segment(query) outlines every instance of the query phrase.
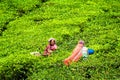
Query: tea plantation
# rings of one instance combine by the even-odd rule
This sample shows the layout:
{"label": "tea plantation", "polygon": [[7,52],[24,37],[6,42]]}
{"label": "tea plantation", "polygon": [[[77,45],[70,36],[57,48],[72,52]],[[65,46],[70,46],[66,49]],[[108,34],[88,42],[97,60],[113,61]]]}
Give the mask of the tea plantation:
{"label": "tea plantation", "polygon": [[[120,80],[120,0],[0,0],[0,80]],[[96,50],[94,54],[89,56],[87,61],[80,59],[77,63],[73,63],[68,67],[63,64],[63,60],[69,56],[72,52],[77,43],[80,39],[84,40],[86,44],[85,45],[89,48]],[[48,57],[40,56],[38,57],[30,55],[30,52],[39,51],[42,55],[45,48],[48,43],[48,39],[52,37],[57,40],[58,49],[49,56]]]}

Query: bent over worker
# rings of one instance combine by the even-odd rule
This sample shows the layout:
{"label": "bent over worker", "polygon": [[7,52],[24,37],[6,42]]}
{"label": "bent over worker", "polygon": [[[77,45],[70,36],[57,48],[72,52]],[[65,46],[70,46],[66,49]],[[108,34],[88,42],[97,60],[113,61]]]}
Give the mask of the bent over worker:
{"label": "bent over worker", "polygon": [[[74,49],[72,53],[69,57],[64,60],[64,64],[68,66],[68,64],[69,66],[71,62],[77,62],[83,55],[84,60],[85,59],[88,57],[89,53],[90,52],[91,55],[92,53],[93,55],[94,51],[95,50],[89,49],[86,47],[83,45],[85,44],[83,40],[80,40]],[[89,52],[88,50],[89,50],[90,50]]]}

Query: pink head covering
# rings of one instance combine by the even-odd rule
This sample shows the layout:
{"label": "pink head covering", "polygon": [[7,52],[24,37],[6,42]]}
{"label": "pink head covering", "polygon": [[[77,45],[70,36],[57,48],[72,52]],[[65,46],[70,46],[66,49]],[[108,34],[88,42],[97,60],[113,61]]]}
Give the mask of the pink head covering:
{"label": "pink head covering", "polygon": [[79,44],[83,44],[84,46],[85,43],[82,39],[81,41],[80,39]]}

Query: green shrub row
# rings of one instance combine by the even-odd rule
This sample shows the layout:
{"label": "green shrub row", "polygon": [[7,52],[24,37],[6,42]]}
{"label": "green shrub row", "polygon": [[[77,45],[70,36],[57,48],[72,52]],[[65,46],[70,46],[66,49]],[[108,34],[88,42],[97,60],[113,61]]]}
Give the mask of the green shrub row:
{"label": "green shrub row", "polygon": [[13,55],[11,54],[10,56],[3,58],[0,60],[0,79],[3,80],[21,80],[25,79],[29,76],[35,71],[35,67],[33,65],[39,61],[39,59],[30,55],[24,55],[26,54],[23,55],[19,54]]}
{"label": "green shrub row", "polygon": [[[41,1],[37,0],[34,2],[31,0],[5,0],[0,2],[1,6],[6,6],[1,8],[0,12],[1,16],[1,22],[0,24],[3,30],[3,26],[7,27],[0,37],[0,79],[7,80],[26,80],[24,79],[33,80],[82,80],[89,79],[94,80],[98,79],[102,80],[109,79],[107,80],[119,79],[120,66],[119,57],[120,40],[119,31],[120,33],[119,24],[119,1],[115,0],[103,0],[99,1],[93,0],[66,0],[62,1],[56,0],[50,0],[45,3],[41,5]],[[67,67],[64,65],[62,61],[69,56],[80,38],[81,39],[85,40],[86,46],[95,50],[95,52],[92,56],[91,54],[86,62],[81,59],[78,63],[74,63]],[[46,45],[48,44],[48,40],[51,36],[57,39],[58,50],[54,52],[51,56],[47,57],[42,57],[44,56],[37,57],[29,55],[29,53],[35,51],[39,51],[42,55]],[[43,2],[47,0],[42,0]]]}

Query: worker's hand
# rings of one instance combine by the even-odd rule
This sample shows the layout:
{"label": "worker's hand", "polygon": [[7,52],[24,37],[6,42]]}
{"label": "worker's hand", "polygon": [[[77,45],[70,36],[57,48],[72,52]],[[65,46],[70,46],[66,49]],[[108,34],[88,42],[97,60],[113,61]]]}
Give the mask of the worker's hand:
{"label": "worker's hand", "polygon": [[51,51],[53,50],[48,50],[49,53],[53,52]]}

